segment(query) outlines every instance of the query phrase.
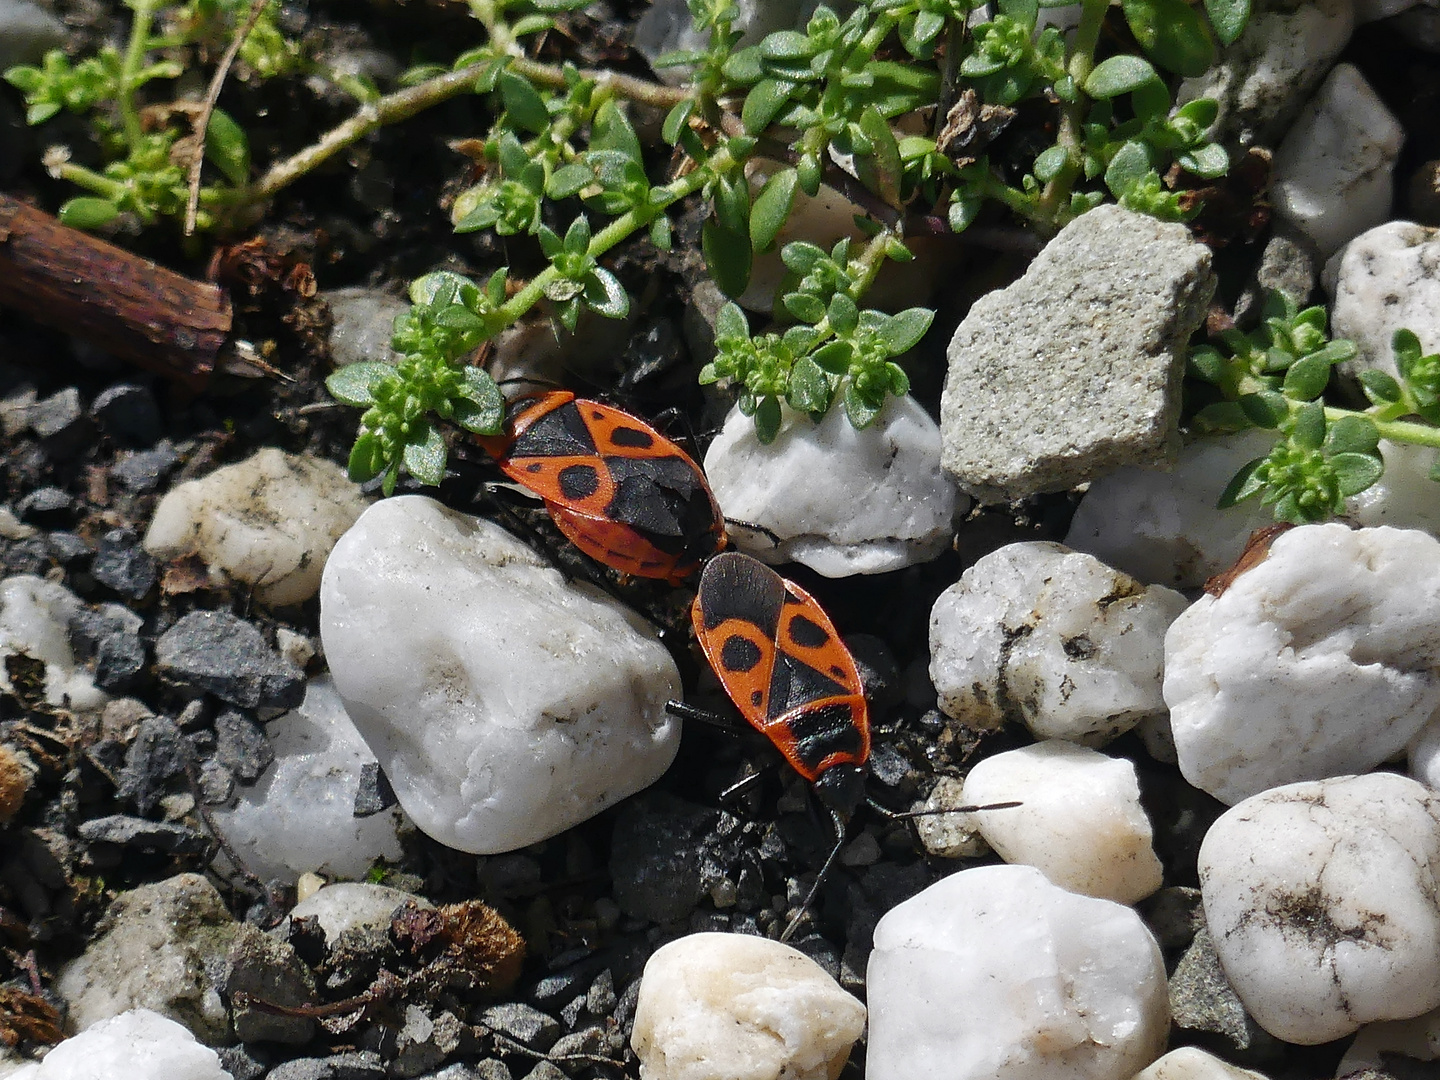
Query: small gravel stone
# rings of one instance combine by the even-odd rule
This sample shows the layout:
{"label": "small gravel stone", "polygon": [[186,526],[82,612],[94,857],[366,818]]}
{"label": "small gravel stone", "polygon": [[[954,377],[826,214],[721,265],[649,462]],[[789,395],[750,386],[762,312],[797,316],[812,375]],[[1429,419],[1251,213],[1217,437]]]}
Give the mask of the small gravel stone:
{"label": "small gravel stone", "polygon": [[332,318],[329,346],[331,362],[337,368],[360,362],[397,363],[401,357],[391,347],[395,319],[411,307],[406,299],[383,290],[365,287],[353,287],[325,291],[320,296],[329,306]]}
{"label": "small gravel stone", "polygon": [[41,1063],[22,1066],[19,1070],[7,1073],[9,1080],[153,1080],[236,1080],[236,1076],[223,1068],[216,1051],[197,1042],[194,1035],[183,1026],[147,1008],[135,1008],[96,1023],[52,1049]]}
{"label": "small gravel stone", "polygon": [[754,420],[733,409],[705,456],[705,473],[728,519],[745,524],[731,527],[737,548],[769,563],[799,562],[828,577],[881,573],[932,559],[950,544],[955,516],[969,505],[940,467],[940,434],[933,420],[912,397],[890,398],[874,423],[858,431],[838,407],[817,424],[801,414],[787,411],[776,439],[768,445],[757,440]]}
{"label": "small gravel stone", "polygon": [[1173,1022],[1178,1028],[1217,1035],[1226,1039],[1238,1050],[1248,1050],[1258,1037],[1264,1038],[1226,977],[1212,938],[1202,921],[1190,944],[1182,955],[1169,982],[1169,998]]}
{"label": "small gravel stone", "polygon": [[214,721],[217,738],[216,761],[245,783],[253,783],[274,759],[275,753],[262,727],[253,720],[238,712],[231,710],[222,712]]}
{"label": "small gravel stone", "polygon": [[44,9],[28,0],[0,0],[0,71],[19,64],[38,65],[47,51],[64,47],[67,35],[65,24]]}
{"label": "small gravel stone", "polygon": [[635,614],[591,587],[567,583],[527,546],[487,521],[460,515],[423,496],[402,496],[372,506],[334,548],[321,587],[321,626],[324,651],[341,698],[416,826],[446,845],[474,853],[503,853],[553,836],[653,782],[667,768],[679,746],[680,725],[663,707],[680,693],[679,673],[669,653]]}
{"label": "small gravel stone", "polygon": [[665,793],[656,793],[629,800],[617,816],[612,842],[610,865],[614,899],[627,915],[660,923],[670,922],[686,917],[710,888],[704,868],[706,843],[714,834],[721,811],[691,804]]}
{"label": "small gravel stone", "polygon": [[109,634],[102,639],[97,650],[94,679],[97,686],[109,692],[118,693],[130,688],[144,669],[147,659],[145,644],[138,635],[123,633]]}
{"label": "small gravel stone", "polygon": [[987,757],[975,765],[964,781],[966,796],[978,804],[1019,801],[1020,806],[974,814],[980,833],[1006,862],[1036,866],[1055,884],[1076,893],[1132,904],[1156,891],[1162,883],[1163,868],[1152,847],[1152,826],[1140,803],[1140,793],[1134,765],[1124,758],[1113,758],[1056,738]]}
{"label": "small gravel stone", "polygon": [[[117,848],[159,852],[170,854],[195,854],[206,849],[207,839],[202,833],[183,825],[124,815],[110,815],[91,819],[77,826],[77,835],[94,845],[113,845]],[[92,856],[98,863],[103,861],[108,868],[118,864],[118,857],[102,857],[102,853],[92,851]]]}
{"label": "small gravel stone", "polygon": [[538,1052],[546,1052],[561,1035],[561,1026],[554,1018],[526,1004],[514,1002],[489,1007],[480,1014],[479,1022],[487,1028]]}
{"label": "small gravel stone", "polygon": [[123,452],[117,456],[109,474],[122,488],[134,494],[144,494],[155,491],[180,462],[178,453],[168,440],[163,440],[152,449],[141,451]]}
{"label": "small gravel stone", "polygon": [[397,804],[397,800],[392,787],[377,762],[369,761],[361,766],[353,807],[352,816],[359,818],[369,817]]}
{"label": "small gravel stone", "polygon": [[1186,1046],[1167,1053],[1136,1075],[1135,1080],[1265,1080],[1263,1074],[1237,1067],[1199,1048]]}
{"label": "small gravel stone", "polygon": [[526,1075],[524,1080],[566,1080],[566,1075],[559,1067],[548,1061],[539,1061]]}
{"label": "small gravel stone", "polygon": [[1400,753],[1440,706],[1440,661],[1435,660],[1433,643],[1440,634],[1440,541],[1419,531],[1381,528],[1355,530],[1336,523],[1298,527],[1275,538],[1265,559],[1238,577],[1220,597],[1204,596],[1177,618],[1167,634],[1164,690],[1181,771],[1190,783],[1229,804],[1279,784],[1367,770]]}
{"label": "small gravel stone", "polygon": [[989,848],[980,833],[976,815],[955,813],[933,813],[937,811],[971,804],[964,794],[964,781],[957,777],[941,776],[925,801],[912,808],[924,813],[914,821],[919,838],[929,854],[944,858],[977,858],[987,853]]}
{"label": "small gravel stone", "polygon": [[87,556],[92,555],[94,550],[87,540],[75,533],[62,530],[49,532],[45,539],[50,556],[63,566],[67,566]]}
{"label": "small gravel stone", "polygon": [[101,539],[89,571],[96,581],[122,595],[135,600],[142,600],[157,581],[156,561],[142,548],[136,535],[126,527],[109,531]]}
{"label": "small gravel stone", "polygon": [[1390,215],[1394,169],[1404,138],[1403,128],[1353,64],[1337,64],[1278,147],[1274,157],[1271,199],[1277,215],[1300,229],[1315,242],[1326,258],[1350,239],[1386,220]]}
{"label": "small gravel stone", "polygon": [[223,1068],[236,1080],[260,1080],[265,1076],[268,1067],[261,1058],[254,1056],[251,1048],[240,1046],[228,1046],[215,1048]]}
{"label": "small gravel stone", "polygon": [[197,553],[211,569],[253,588],[257,601],[274,606],[302,603],[315,595],[327,557],[340,535],[353,524],[369,501],[338,464],[308,455],[288,455],[269,447],[242,462],[218,469],[206,477],[176,486],[159,503],[144,541],[145,549],[159,559],[170,560]]}
{"label": "small gravel stone", "polygon": [[637,1002],[632,1044],[647,1080],[766,1080],[781,1076],[798,1080],[825,1080],[837,1076],[865,1025],[865,1008],[816,963],[798,950],[768,939],[742,935],[706,933],[687,936],[657,949],[646,964]]}
{"label": "small gravel stone", "polygon": [[1309,1046],[1339,1038],[1370,1021],[1412,1018],[1440,1005],[1440,910],[1433,885],[1440,870],[1440,795],[1413,780],[1387,772],[1292,784],[1266,791],[1236,805],[1212,825],[1200,849],[1199,874],[1205,913],[1225,974],[1250,1013],[1270,1035]]}
{"label": "small gravel stone", "polygon": [[150,717],[141,721],[137,732],[126,752],[125,765],[117,798],[130,800],[142,816],[151,813],[167,790],[171,779],[185,774],[193,755],[192,747],[173,722],[163,717]]}
{"label": "small gravel stone", "polygon": [[1064,490],[1120,465],[1153,464],[1173,458],[1178,450],[1179,395],[1189,337],[1202,322],[1215,286],[1209,251],[1183,225],[1165,224],[1115,206],[1102,206],[1070,222],[1034,260],[1020,280],[975,302],[947,349],[949,366],[941,408],[942,464],[964,489],[986,502],[1001,502],[1045,491]]}
{"label": "small gravel stone", "polygon": [[1164,634],[1173,620],[1188,606],[1184,596],[1162,586],[1146,586],[1092,557],[1050,542],[1024,542],[1006,546],[980,559],[936,601],[930,618],[931,675],[942,711],[972,728],[995,729],[1007,721],[1023,723],[1038,738],[1065,738],[1099,747],[1147,718],[1165,715],[1165,702],[1161,692]]}
{"label": "small gravel stone", "polygon": [[[62,585],[27,575],[19,575],[0,580],[0,654],[27,656],[45,664],[45,701],[75,711],[99,709],[108,699],[108,695],[96,687],[90,675],[77,662],[69,641],[69,627],[83,607],[80,599]],[[14,692],[8,673],[0,665],[0,690]]]}
{"label": "small gravel stone", "polygon": [[401,890],[375,884],[358,882],[342,882],[324,886],[296,905],[290,913],[292,919],[315,918],[325,934],[326,945],[332,945],[344,932],[362,929],[377,929],[388,932],[394,912],[406,903],[415,903],[426,909],[433,907],[428,901]]}
{"label": "small gravel stone", "polygon": [[870,1016],[867,1080],[903,1080],[942,1076],[950,1080],[1041,1080],[1062,1075],[1077,1080],[1127,1080],[1162,1053],[1169,1026],[1164,965],[1158,945],[1133,910],[1110,901],[1078,896],[1053,885],[1032,867],[990,866],[954,873],[892,910],[876,926],[867,979]]}
{"label": "small gravel stone", "polygon": [[310,970],[300,959],[291,945],[248,924],[241,923],[226,955],[226,973],[223,980],[224,995],[232,1002],[232,1020],[235,1037],[243,1042],[269,1041],[297,1045],[307,1043],[314,1033],[315,1022],[307,1017],[282,1015],[269,1011],[233,1004],[238,991],[268,1003],[283,1006],[306,1005],[316,1000],[316,986]]}
{"label": "small gravel stone", "polygon": [[15,510],[21,520],[42,526],[53,526],[68,521],[74,509],[75,501],[69,493],[60,488],[50,486],[37,489],[24,496],[16,503]]}
{"label": "small gravel stone", "polygon": [[599,974],[591,985],[586,996],[586,1009],[592,1016],[601,1017],[608,1016],[614,1010],[617,1000],[614,985],[614,976],[608,967]]}
{"label": "small gravel stone", "polygon": [[82,956],[62,968],[55,986],[70,1007],[70,1025],[81,1030],[135,1007],[150,1008],[185,1025],[200,1039],[215,1042],[228,1041],[228,1014],[218,990],[225,957],[238,926],[215,887],[199,874],[183,874],[121,894],[111,906],[99,936],[92,940]]}
{"label": "small gravel stone", "polygon": [[91,426],[85,415],[78,389],[71,386],[47,398],[35,401],[27,410],[26,417],[29,427],[40,439],[46,453],[54,459],[66,459],[80,451],[90,439]]}
{"label": "small gravel stone", "polygon": [[282,708],[298,706],[304,698],[304,674],[268,646],[257,627],[224,611],[198,611],[185,616],[156,641],[156,668],[163,677],[183,688],[212,694],[224,701],[245,708]]}
{"label": "small gravel stone", "polygon": [[163,431],[159,406],[152,391],[147,387],[134,384],[117,384],[101,392],[91,404],[90,412],[104,433],[124,444],[139,447],[148,447],[158,441]]}

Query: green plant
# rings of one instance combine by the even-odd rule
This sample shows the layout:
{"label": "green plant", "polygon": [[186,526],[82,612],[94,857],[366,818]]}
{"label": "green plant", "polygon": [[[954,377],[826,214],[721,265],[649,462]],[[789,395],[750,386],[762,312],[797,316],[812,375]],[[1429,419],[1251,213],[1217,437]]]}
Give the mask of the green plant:
{"label": "green plant", "polygon": [[[1224,491],[1219,504],[1226,507],[1254,497],[1271,506],[1277,520],[1295,523],[1318,521],[1343,512],[1345,499],[1370,487],[1381,477],[1385,465],[1378,448],[1381,439],[1440,448],[1440,355],[1423,355],[1417,338],[1410,330],[1397,330],[1393,342],[1399,380],[1377,369],[1362,370],[1357,377],[1371,405],[1362,411],[1327,405],[1323,399],[1335,365],[1355,359],[1358,351],[1352,341],[1327,338],[1325,308],[1316,306],[1300,310],[1293,300],[1277,292],[1268,295],[1261,324],[1252,333],[1230,330],[1219,335],[1219,345],[1195,348],[1189,358],[1189,374],[1203,384],[1211,400],[1195,412],[1192,424],[1201,431],[1228,432],[1257,428],[1275,432],[1276,440],[1271,452],[1244,465]],[[1440,470],[1432,470],[1430,478],[1440,480]]]}

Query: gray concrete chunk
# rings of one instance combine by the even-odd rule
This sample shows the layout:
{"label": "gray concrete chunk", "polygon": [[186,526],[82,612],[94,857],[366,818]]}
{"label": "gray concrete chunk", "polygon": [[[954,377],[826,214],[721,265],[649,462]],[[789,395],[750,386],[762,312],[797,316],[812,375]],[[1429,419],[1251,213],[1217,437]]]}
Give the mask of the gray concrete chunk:
{"label": "gray concrete chunk", "polygon": [[1076,219],[1048,244],[1020,280],[977,301],[955,333],[948,350],[949,368],[941,405],[942,464],[962,488],[986,502],[1008,501],[1041,492],[1064,490],[1119,466],[1162,463],[1177,454],[1181,381],[1189,336],[1200,326],[1215,288],[1210,249],[1193,240],[1185,226],[1165,223],[1113,206],[1102,206]]}

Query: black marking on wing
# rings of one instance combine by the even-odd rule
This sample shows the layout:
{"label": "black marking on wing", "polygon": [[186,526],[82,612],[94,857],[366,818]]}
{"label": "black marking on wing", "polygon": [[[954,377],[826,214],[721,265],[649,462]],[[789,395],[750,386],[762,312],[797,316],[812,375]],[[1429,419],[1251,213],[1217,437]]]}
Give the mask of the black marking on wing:
{"label": "black marking on wing", "polygon": [[753,642],[738,634],[728,636],[722,647],[720,655],[721,665],[726,672],[743,673],[752,670],[762,659],[761,650]]}
{"label": "black marking on wing", "polygon": [[772,672],[767,712],[770,719],[812,701],[851,693],[850,688],[783,651],[778,651]]}
{"label": "black marking on wing", "polygon": [[510,453],[510,457],[548,457],[599,456],[592,436],[575,402],[571,401],[541,416],[516,438]]}
{"label": "black marking on wing", "polygon": [[786,594],[783,579],[772,570],[750,557],[731,552],[718,555],[706,565],[699,584],[698,595],[704,630],[713,630],[728,619],[734,618],[753,623],[766,638],[773,641],[777,632],[780,612]]}
{"label": "black marking on wing", "polygon": [[802,647],[817,648],[827,643],[830,639],[829,633],[821,626],[805,615],[797,615],[788,622],[788,630],[791,638]]}
{"label": "black marking on wing", "polygon": [[852,708],[847,704],[833,703],[800,713],[790,721],[790,729],[795,739],[797,757],[810,768],[815,769],[832,754],[843,753],[858,756],[862,748],[861,733],[853,722]]}
{"label": "black marking on wing", "polygon": [[617,426],[611,430],[610,438],[614,445],[622,447],[644,449],[650,449],[655,443],[655,436],[650,432],[641,428],[622,426]]}
{"label": "black marking on wing", "polygon": [[579,501],[589,497],[599,489],[600,481],[597,469],[593,465],[575,464],[567,466],[560,471],[557,478],[561,493],[568,499]]}

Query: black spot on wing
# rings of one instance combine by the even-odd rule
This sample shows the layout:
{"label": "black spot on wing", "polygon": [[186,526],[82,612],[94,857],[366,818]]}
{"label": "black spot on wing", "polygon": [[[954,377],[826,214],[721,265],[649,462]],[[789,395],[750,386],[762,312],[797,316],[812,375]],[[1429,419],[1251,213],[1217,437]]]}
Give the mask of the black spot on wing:
{"label": "black spot on wing", "polygon": [[850,690],[824,673],[781,651],[777,655],[772,672],[767,713],[771,718],[815,700],[849,694]]}
{"label": "black spot on wing", "polygon": [[599,456],[594,441],[575,402],[571,401],[542,416],[517,437],[510,452],[512,457],[546,457]]}
{"label": "black spot on wing", "polygon": [[811,619],[804,615],[795,615],[788,624],[789,635],[799,646],[810,648],[817,648],[827,643],[830,639],[828,632],[822,627]]}
{"label": "black spot on wing", "polygon": [[765,638],[773,641],[777,632],[780,612],[785,596],[784,581],[772,570],[750,557],[732,552],[718,555],[707,564],[700,581],[697,592],[704,630],[712,630],[728,619],[735,618],[755,624]]}
{"label": "black spot on wing", "polygon": [[560,471],[557,478],[561,492],[568,499],[579,501],[593,495],[599,488],[600,482],[597,469],[590,465],[575,464],[566,467]]}
{"label": "black spot on wing", "polygon": [[760,648],[743,636],[736,634],[728,636],[722,646],[720,657],[721,665],[726,672],[741,673],[750,671],[760,662],[762,655]]}
{"label": "black spot on wing", "polygon": [[792,719],[789,726],[795,739],[797,757],[811,769],[817,768],[826,758],[838,752],[858,756],[862,747],[862,736],[853,721],[852,709],[849,705],[833,703],[800,713]]}
{"label": "black spot on wing", "polygon": [[612,429],[610,438],[614,445],[627,448],[649,449],[655,444],[656,438],[654,434],[642,428],[623,426],[618,426]]}

